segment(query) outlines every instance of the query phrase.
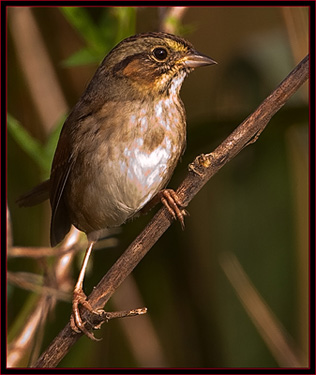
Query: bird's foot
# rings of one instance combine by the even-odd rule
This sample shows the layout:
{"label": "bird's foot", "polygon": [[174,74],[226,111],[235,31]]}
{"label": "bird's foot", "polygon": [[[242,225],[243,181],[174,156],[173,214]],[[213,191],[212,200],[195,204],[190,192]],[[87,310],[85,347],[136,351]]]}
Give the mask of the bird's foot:
{"label": "bird's foot", "polygon": [[184,207],[177,194],[174,190],[170,189],[164,189],[158,193],[158,197],[159,197],[162,203],[167,209],[170,214],[173,218],[174,219],[179,221],[181,225],[183,231],[185,226],[184,221],[184,217],[188,215],[188,212],[182,207]]}
{"label": "bird's foot", "polygon": [[[83,321],[79,310],[79,305],[83,306],[86,309],[92,313],[100,316],[104,316],[105,311],[101,309],[95,311],[87,299],[87,297],[81,288],[79,289],[75,289],[73,293],[72,308],[72,314],[70,318],[70,324],[72,329],[77,333],[83,333],[91,339],[95,341],[99,341],[102,339],[97,339],[85,326],[86,322]],[[99,328],[99,326],[92,327],[95,329]]]}

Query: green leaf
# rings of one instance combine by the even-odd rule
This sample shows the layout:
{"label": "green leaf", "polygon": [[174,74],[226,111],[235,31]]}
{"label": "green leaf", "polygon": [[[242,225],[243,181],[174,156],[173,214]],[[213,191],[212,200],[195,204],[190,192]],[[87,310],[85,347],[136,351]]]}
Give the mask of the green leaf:
{"label": "green leaf", "polygon": [[46,157],[45,153],[44,148],[41,143],[32,137],[25,129],[14,117],[7,113],[7,128],[11,135],[17,143],[36,163],[43,171],[47,171],[46,170],[49,164],[49,162]]}
{"label": "green leaf", "polygon": [[104,54],[103,53],[100,55],[95,53],[90,49],[92,48],[84,48],[76,52],[62,62],[62,66],[67,67],[78,66],[90,64],[95,63],[99,63],[102,59]]}
{"label": "green leaf", "polygon": [[129,36],[133,35],[135,33],[136,25],[136,8],[132,7],[114,7],[113,12],[116,17],[117,21],[117,32],[115,44]]}
{"label": "green leaf", "polygon": [[76,66],[94,63],[99,63],[112,47],[123,39],[135,33],[136,23],[136,8],[130,7],[115,7],[101,8],[101,12],[98,16],[98,25],[91,17],[88,9],[75,7],[61,7],[60,10],[68,21],[78,32],[86,42],[86,47],[75,53],[68,58],[63,62],[63,66]]}
{"label": "green leaf", "polygon": [[99,51],[103,49],[104,39],[103,41],[102,34],[98,27],[90,16],[88,12],[89,11],[82,7],[61,7],[60,9],[66,18],[69,22],[79,33],[86,42],[88,46],[92,47],[95,51]]}

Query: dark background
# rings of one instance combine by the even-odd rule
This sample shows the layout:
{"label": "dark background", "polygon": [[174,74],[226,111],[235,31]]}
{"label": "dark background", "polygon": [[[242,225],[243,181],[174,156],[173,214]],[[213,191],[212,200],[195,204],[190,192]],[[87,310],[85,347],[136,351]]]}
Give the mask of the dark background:
{"label": "dark background", "polygon": [[[260,311],[255,325],[249,312],[240,301],[229,278],[237,267],[230,268],[236,258],[270,311],[279,322],[294,352],[299,353],[301,366],[307,366],[308,340],[308,88],[306,83],[272,120],[257,142],[244,150],[215,176],[189,205],[185,231],[175,222],[117,291],[106,307],[110,311],[147,306],[148,315],[109,322],[95,335],[104,339],[99,343],[82,337],[59,365],[65,367],[270,367],[285,366],[273,350],[279,331],[272,335],[272,345],[263,340],[271,326]],[[104,55],[121,39],[137,32],[156,30],[161,27],[163,10],[156,8],[79,8],[64,9],[47,7],[21,8],[9,7],[8,15],[8,113],[42,146],[52,142],[43,150],[32,154],[33,146],[8,123],[8,207],[10,212],[13,247],[49,246],[49,225],[50,209],[48,204],[26,209],[17,208],[15,201],[18,196],[47,177],[58,132],[51,134],[78,99]],[[180,18],[172,23],[174,30],[192,42],[196,49],[217,61],[218,65],[196,70],[185,81],[181,93],[187,112],[188,132],[187,150],[169,186],[176,188],[187,172],[187,166],[200,153],[211,152],[273,90],[308,52],[308,7],[226,7],[189,7]],[[88,294],[128,245],[144,227],[153,213],[121,226],[117,246],[94,252],[85,279],[85,290]],[[39,294],[8,282],[8,332],[11,346],[38,302]],[[71,308],[70,301],[57,303],[42,327],[43,338],[41,352],[69,319]],[[24,257],[18,258],[8,257],[8,271],[43,274],[54,265],[54,256],[44,262]],[[28,366],[34,341],[31,340],[24,356],[15,366]],[[77,277],[82,255],[73,262],[72,284]],[[244,285],[238,292],[245,293],[249,303],[253,302]],[[52,81],[46,66],[52,66]],[[44,86],[36,89],[36,82]]]}

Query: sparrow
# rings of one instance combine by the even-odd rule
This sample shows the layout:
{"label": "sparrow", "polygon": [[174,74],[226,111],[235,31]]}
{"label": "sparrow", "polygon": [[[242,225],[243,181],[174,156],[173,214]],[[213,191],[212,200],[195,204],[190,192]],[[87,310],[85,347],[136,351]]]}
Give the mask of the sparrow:
{"label": "sparrow", "polygon": [[45,181],[17,201],[22,206],[30,206],[49,199],[52,208],[50,235],[51,246],[55,246],[62,241],[72,225],[87,234],[88,245],[82,267],[73,293],[71,323],[73,331],[82,332],[92,339],[96,339],[92,333],[86,329],[80,314],[79,305],[99,315],[101,311],[94,311],[83,291],[83,283],[86,266],[93,247],[103,229],[121,225],[158,199],[165,205],[173,218],[178,219],[183,227],[185,213],[175,192],[170,189],[165,189],[185,148],[186,142],[186,119],[185,110],[179,94],[184,79],[194,68],[216,64],[213,59],[196,51],[191,43],[180,37],[162,32],[151,32],[134,35],[123,40],[108,53],[99,66],[89,84],[63,125],[54,157],[49,180]]}

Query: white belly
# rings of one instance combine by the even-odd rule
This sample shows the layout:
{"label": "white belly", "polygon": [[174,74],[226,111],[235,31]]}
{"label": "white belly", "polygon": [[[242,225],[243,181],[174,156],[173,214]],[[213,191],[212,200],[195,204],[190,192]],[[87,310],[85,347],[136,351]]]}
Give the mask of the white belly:
{"label": "white belly", "polygon": [[[186,138],[185,123],[177,107],[168,107],[167,115],[162,121],[161,114],[161,101],[149,111],[145,112],[143,108],[138,109],[143,114],[137,122],[134,113],[126,114],[126,122],[128,126],[115,128],[110,137],[106,139],[106,144],[101,142],[97,146],[91,138],[91,154],[85,154],[85,159],[81,162],[89,163],[89,178],[77,174],[76,183],[72,184],[68,193],[68,200],[74,213],[73,222],[78,228],[87,232],[114,226],[119,226],[141,209],[150,199],[166,186],[182,153]],[[152,118],[154,115],[156,120],[149,124],[148,118]],[[80,168],[73,167],[77,172]],[[95,207],[99,207],[96,212]]]}
{"label": "white belly", "polygon": [[142,140],[138,139],[129,147],[124,149],[119,159],[104,163],[104,174],[102,190],[103,190],[103,196],[98,198],[105,214],[111,213],[110,217],[106,217],[107,226],[120,225],[139,210],[158,192],[165,186],[171,176],[180,155],[175,154],[176,147],[171,143],[170,139],[165,138],[161,145],[149,153],[142,149]]}

